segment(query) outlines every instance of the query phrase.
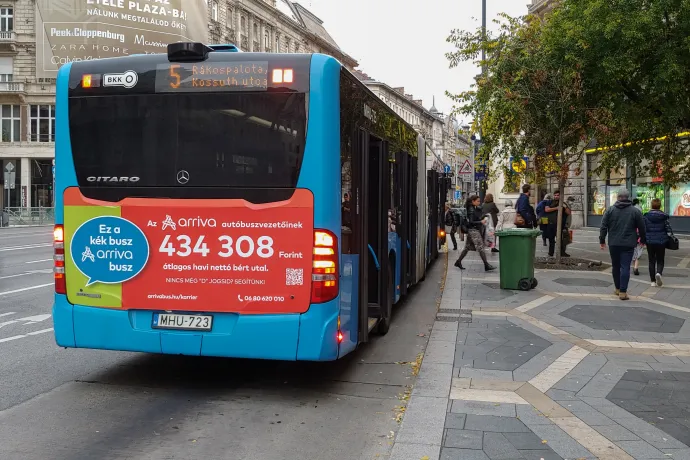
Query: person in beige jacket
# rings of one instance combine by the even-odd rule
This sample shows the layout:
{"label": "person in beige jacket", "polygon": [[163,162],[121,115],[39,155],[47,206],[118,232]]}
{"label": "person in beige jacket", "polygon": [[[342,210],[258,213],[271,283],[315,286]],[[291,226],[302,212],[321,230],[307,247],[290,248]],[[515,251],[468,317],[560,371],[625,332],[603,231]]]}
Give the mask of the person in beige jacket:
{"label": "person in beige jacket", "polygon": [[496,231],[507,230],[507,229],[516,228],[515,221],[516,215],[516,211],[511,200],[506,200],[504,209],[498,216],[496,227]]}

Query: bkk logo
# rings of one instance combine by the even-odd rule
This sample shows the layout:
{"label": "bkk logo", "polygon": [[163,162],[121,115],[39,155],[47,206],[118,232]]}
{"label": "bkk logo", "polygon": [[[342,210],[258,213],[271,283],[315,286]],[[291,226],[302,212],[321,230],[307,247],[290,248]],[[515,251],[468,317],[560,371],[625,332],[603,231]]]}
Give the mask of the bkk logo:
{"label": "bkk logo", "polygon": [[70,251],[72,260],[79,271],[88,278],[86,286],[99,282],[105,284],[115,284],[122,283],[138,275],[143,269],[148,261],[149,255],[149,244],[144,234],[140,228],[128,220],[114,216],[101,216],[86,221],[77,229],[72,238]]}

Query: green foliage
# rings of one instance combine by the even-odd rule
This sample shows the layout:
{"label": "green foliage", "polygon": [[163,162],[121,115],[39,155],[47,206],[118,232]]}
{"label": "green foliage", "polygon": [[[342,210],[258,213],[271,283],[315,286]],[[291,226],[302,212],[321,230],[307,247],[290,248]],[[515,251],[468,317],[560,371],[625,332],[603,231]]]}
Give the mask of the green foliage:
{"label": "green foliage", "polygon": [[[581,162],[586,145],[599,136],[610,120],[611,112],[608,108],[590,105],[586,99],[582,74],[578,66],[568,66],[564,55],[553,48],[560,43],[554,42],[547,23],[539,20],[523,20],[501,15],[498,33],[484,37],[481,28],[473,32],[453,31],[447,40],[456,46],[456,51],[447,55],[452,67],[463,61],[471,60],[486,67],[487,73],[479,78],[471,90],[457,95],[449,95],[456,103],[456,109],[464,114],[473,116],[481,129],[483,143],[481,153],[492,162],[502,163],[510,157],[528,156],[534,159],[533,165],[544,169],[531,173],[540,176],[555,172],[565,181],[570,165]],[[487,54],[486,62],[478,61],[483,49]],[[493,165],[492,171],[502,171]]]}

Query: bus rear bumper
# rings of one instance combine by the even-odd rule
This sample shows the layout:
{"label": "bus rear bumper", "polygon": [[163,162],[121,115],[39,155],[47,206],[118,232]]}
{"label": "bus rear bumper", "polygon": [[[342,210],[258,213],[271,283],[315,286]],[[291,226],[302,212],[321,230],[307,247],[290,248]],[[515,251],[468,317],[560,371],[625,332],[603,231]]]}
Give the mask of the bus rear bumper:
{"label": "bus rear bumper", "polygon": [[337,315],[324,315],[324,305],[313,305],[306,314],[242,315],[230,313],[213,313],[213,328],[211,332],[162,330],[151,328],[153,311],[141,310],[121,310],[73,305],[68,302],[65,296],[56,295],[53,311],[56,344],[62,347],[102,349],[152,353],[282,360],[290,361],[298,360],[327,361],[337,359],[339,349],[335,339],[337,331]]}

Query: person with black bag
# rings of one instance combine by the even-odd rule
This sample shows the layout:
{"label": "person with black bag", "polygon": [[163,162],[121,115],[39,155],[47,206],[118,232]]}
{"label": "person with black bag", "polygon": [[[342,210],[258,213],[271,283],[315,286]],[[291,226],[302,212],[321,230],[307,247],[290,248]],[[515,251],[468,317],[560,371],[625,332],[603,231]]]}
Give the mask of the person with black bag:
{"label": "person with black bag", "polygon": [[669,221],[669,216],[661,210],[661,200],[656,198],[651,201],[652,209],[644,215],[644,220],[647,237],[647,249],[649,261],[649,271],[652,287],[660,287],[664,284],[662,278],[665,262],[665,255],[666,249],[674,250],[678,250],[678,241],[673,234]]}

